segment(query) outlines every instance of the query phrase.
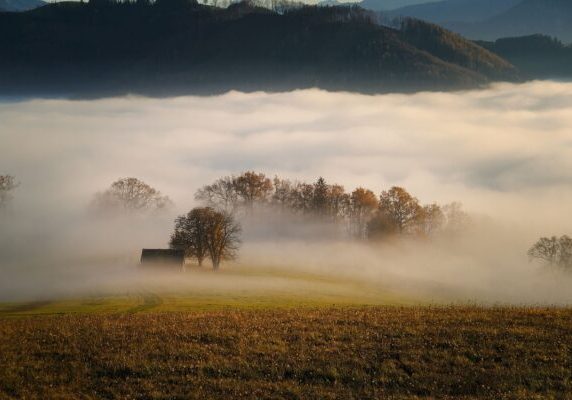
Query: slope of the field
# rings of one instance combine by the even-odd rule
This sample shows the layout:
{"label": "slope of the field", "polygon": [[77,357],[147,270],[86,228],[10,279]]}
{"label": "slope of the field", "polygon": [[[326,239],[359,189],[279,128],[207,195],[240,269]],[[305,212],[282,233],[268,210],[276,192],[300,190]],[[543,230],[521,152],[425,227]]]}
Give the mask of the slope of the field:
{"label": "slope of the field", "polygon": [[142,273],[133,275],[131,283],[124,279],[119,285],[107,284],[88,290],[80,295],[48,296],[14,302],[0,302],[0,317],[14,317],[58,315],[65,314],[93,314],[192,311],[210,311],[230,308],[239,309],[257,309],[302,307],[384,305],[408,305],[421,303],[414,294],[397,293],[378,284],[374,285],[359,279],[303,272],[298,270],[272,269],[233,265],[226,269],[216,272],[209,269],[194,268],[184,274],[150,274]]}
{"label": "slope of the field", "polygon": [[0,319],[0,398],[57,399],[131,398],[150,399],[250,399],[254,398],[301,399],[566,399],[572,391],[572,309],[473,308],[434,308],[366,307],[362,308],[337,308],[209,311],[186,313],[150,313],[107,315],[75,315]]}

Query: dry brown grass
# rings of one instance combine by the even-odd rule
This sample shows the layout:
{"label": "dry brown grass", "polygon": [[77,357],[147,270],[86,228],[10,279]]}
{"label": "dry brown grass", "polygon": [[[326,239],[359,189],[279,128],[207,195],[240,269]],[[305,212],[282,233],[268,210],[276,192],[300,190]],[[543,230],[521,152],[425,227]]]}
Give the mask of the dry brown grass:
{"label": "dry brown grass", "polygon": [[430,399],[551,399],[572,399],[572,309],[562,309],[450,307],[446,308],[415,307],[363,307],[250,311],[240,310],[182,313],[99,315],[75,315],[10,319],[0,319],[0,398],[50,398],[73,399],[111,398],[168,399],[249,398]]}

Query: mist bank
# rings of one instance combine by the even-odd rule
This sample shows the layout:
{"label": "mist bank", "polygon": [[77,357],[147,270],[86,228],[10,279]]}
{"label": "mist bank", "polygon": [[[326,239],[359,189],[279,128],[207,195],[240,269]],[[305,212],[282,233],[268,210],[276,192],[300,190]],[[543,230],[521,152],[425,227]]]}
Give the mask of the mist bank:
{"label": "mist bank", "polygon": [[[0,172],[14,174],[20,183],[10,208],[3,213],[0,228],[0,258],[2,300],[91,293],[107,288],[132,290],[148,283],[134,269],[141,247],[166,247],[175,217],[197,205],[193,195],[198,188],[222,176],[252,170],[313,182],[319,175],[350,190],[362,185],[378,193],[394,185],[403,186],[425,203],[461,201],[478,223],[476,230],[461,238],[421,242],[362,244],[324,237],[319,227],[293,226],[287,238],[279,231],[285,224],[258,222],[257,231],[246,227],[238,268],[246,266],[309,271],[367,281],[434,300],[523,303],[570,303],[568,276],[529,263],[525,251],[541,235],[572,233],[572,167],[572,147],[568,129],[572,122],[572,83],[536,82],[522,85],[501,84],[482,91],[369,96],[312,90],[275,94],[230,92],[220,96],[159,99],[131,97],[89,101],[35,100],[0,104]],[[119,177],[137,176],[173,199],[175,207],[164,214],[126,219],[95,219],[86,211],[93,196]]]}

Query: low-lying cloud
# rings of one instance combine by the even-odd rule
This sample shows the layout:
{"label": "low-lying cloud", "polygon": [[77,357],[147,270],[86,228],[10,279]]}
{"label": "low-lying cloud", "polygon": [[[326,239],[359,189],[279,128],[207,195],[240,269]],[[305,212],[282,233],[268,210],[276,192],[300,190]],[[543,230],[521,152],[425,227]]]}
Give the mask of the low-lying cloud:
{"label": "low-lying cloud", "polygon": [[[221,176],[251,169],[283,177],[311,181],[322,175],[328,183],[340,183],[348,190],[364,185],[377,193],[393,185],[403,185],[423,202],[460,200],[470,212],[490,218],[489,231],[481,236],[516,236],[505,248],[489,248],[498,261],[474,254],[463,243],[464,254],[443,253],[444,265],[422,263],[410,256],[403,257],[398,280],[429,281],[420,275],[421,268],[436,268],[431,280],[461,294],[460,299],[476,298],[494,283],[494,273],[510,263],[510,270],[498,274],[510,296],[491,296],[496,301],[570,301],[568,295],[555,296],[546,280],[535,296],[526,297],[532,286],[518,281],[537,278],[523,271],[534,271],[525,258],[526,245],[540,235],[572,233],[572,104],[572,83],[534,82],[522,85],[500,84],[485,90],[451,93],[392,94],[375,96],[308,90],[277,94],[232,92],[221,96],[156,99],[132,97],[85,101],[57,100],[35,100],[0,103],[0,173],[14,174],[20,182],[11,211],[0,220],[1,247],[4,253],[0,266],[11,280],[1,279],[0,292],[16,293],[20,280],[49,275],[49,269],[62,264],[63,253],[89,255],[106,253],[111,257],[133,254],[141,247],[165,247],[174,214],[191,209],[195,190]],[[136,176],[173,198],[177,208],[170,215],[118,226],[110,236],[104,221],[86,224],[85,210],[94,193],[107,187],[115,178]],[[269,265],[277,254],[268,243],[246,242],[241,262],[256,262],[255,253]],[[371,273],[370,265],[388,279],[390,268],[369,254],[356,262]],[[309,259],[321,259],[320,268],[341,264],[322,257],[324,243],[306,247]],[[512,286],[505,284],[519,267],[524,274]],[[479,287],[463,298],[462,291],[473,286]],[[396,252],[392,250],[392,265],[400,264]],[[338,248],[340,254],[357,254],[355,245],[350,253]],[[28,262],[30,254],[35,254],[34,262]],[[466,285],[467,279],[474,279],[475,284]],[[21,284],[29,289],[37,284]],[[26,263],[32,266],[24,273]],[[280,248],[297,245],[293,242]]]}

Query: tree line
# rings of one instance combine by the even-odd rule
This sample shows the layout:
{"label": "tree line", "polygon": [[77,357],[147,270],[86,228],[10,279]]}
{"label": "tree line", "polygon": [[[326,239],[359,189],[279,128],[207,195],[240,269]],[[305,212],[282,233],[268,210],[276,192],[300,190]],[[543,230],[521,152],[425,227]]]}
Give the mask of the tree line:
{"label": "tree line", "polygon": [[322,176],[312,183],[288,180],[279,177],[269,178],[263,173],[248,171],[239,175],[225,176],[199,189],[194,198],[207,206],[233,213],[242,212],[251,213],[259,209],[271,209],[275,212],[310,216],[319,220],[343,225],[350,236],[363,239],[374,239],[392,235],[412,235],[428,237],[443,231],[457,231],[468,225],[470,221],[468,214],[464,212],[460,203],[441,205],[434,203],[424,205],[404,188],[395,186],[376,195],[372,190],[363,187],[347,192],[343,186],[338,184],[328,184]]}
{"label": "tree line", "polygon": [[15,189],[19,186],[19,184],[14,176],[7,174],[3,174],[5,175],[0,175],[0,210],[8,206],[13,198],[13,193]]}
{"label": "tree line", "polygon": [[[376,195],[372,190],[361,187],[347,193],[342,185],[328,184],[322,176],[313,183],[294,181],[277,177],[271,179],[263,173],[248,171],[238,175],[226,176],[200,188],[194,197],[205,206],[193,208],[187,213],[176,218],[169,242],[171,248],[184,250],[187,258],[195,258],[201,266],[206,258],[210,258],[214,269],[218,269],[223,260],[235,259],[240,245],[241,226],[235,215],[243,213],[251,214],[263,209],[278,213],[286,213],[308,217],[327,223],[344,225],[351,237],[362,239],[379,239],[394,235],[407,235],[430,237],[441,232],[457,233],[470,226],[470,218],[458,202],[442,205],[434,203],[424,205],[403,188],[395,186]],[[156,212],[167,209],[174,204],[169,197],[137,178],[121,178],[111,184],[109,188],[94,195],[89,209],[101,215],[136,214]],[[527,252],[530,260],[539,260],[548,265],[572,270],[572,237],[564,236],[541,237]],[[19,183],[14,176],[8,174],[0,175],[0,210],[8,206]]]}

